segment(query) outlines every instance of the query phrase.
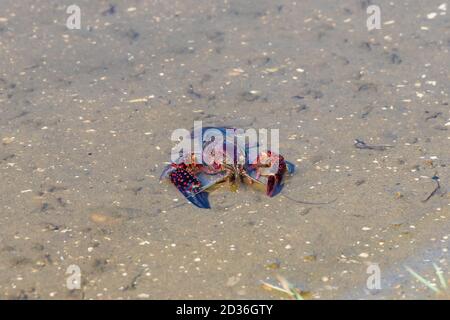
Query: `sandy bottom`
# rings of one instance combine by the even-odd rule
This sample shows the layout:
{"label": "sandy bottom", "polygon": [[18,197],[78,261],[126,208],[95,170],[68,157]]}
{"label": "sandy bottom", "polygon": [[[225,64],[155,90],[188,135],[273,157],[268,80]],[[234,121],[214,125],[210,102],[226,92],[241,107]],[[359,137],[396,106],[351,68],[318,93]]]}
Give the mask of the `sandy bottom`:
{"label": "sandy bottom", "polygon": [[[334,299],[435,298],[434,293],[412,277],[404,267],[409,266],[429,280],[439,283],[432,264],[440,266],[449,280],[450,197],[448,192],[450,155],[448,76],[450,39],[449,16],[441,1],[377,1],[381,7],[381,29],[368,31],[366,25],[368,1],[265,1],[113,1],[75,1],[81,7],[81,30],[70,30],[65,27],[68,1],[0,1],[0,299],[72,299],[189,298],[282,299],[287,297],[261,288],[261,280],[276,285],[278,274],[312,298]],[[173,186],[158,183],[161,170],[170,157],[172,131],[178,128],[191,129],[196,119],[206,125],[280,129],[281,153],[298,169],[280,195],[272,198],[246,187],[235,193],[220,189],[210,195],[212,210],[200,210],[186,203]],[[81,270],[81,289],[68,289],[66,270],[73,264]],[[367,287],[368,266],[379,266],[381,288]],[[371,145],[391,145],[385,150],[357,149],[353,140],[360,139]],[[315,202],[338,200],[328,205],[305,205],[283,197]],[[438,175],[441,188],[425,201],[438,184],[431,178]]]}

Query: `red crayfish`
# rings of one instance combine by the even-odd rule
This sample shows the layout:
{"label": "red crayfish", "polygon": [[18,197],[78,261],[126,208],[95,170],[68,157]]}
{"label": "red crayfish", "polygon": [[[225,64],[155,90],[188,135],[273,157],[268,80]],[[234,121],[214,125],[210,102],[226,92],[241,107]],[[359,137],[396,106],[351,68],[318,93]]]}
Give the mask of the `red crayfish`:
{"label": "red crayfish", "polygon": [[[160,180],[169,180],[183,194],[186,199],[199,208],[210,208],[208,197],[208,192],[223,183],[228,182],[232,191],[236,191],[240,182],[265,189],[265,193],[271,197],[279,193],[282,188],[285,175],[294,172],[294,165],[285,160],[284,157],[266,148],[261,148],[259,142],[248,142],[244,139],[238,140],[243,133],[235,128],[222,128],[208,127],[201,129],[201,134],[190,133],[190,139],[195,140],[201,147],[199,152],[187,151],[175,156],[171,163],[163,170]],[[222,134],[223,139],[216,138],[218,133]],[[211,132],[217,135],[209,134]]]}

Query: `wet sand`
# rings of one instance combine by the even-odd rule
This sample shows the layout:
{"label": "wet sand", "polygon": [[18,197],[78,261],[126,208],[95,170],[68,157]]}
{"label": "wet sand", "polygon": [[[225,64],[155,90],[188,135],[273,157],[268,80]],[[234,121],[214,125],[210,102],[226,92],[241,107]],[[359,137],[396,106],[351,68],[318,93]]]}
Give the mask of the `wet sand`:
{"label": "wet sand", "polygon": [[[287,298],[261,288],[261,281],[276,284],[277,273],[314,298],[331,299],[388,299],[435,298],[434,293],[415,280],[404,268],[409,266],[432,281],[438,281],[431,263],[441,266],[448,280],[449,215],[450,118],[448,88],[449,77],[450,17],[441,1],[376,1],[381,7],[381,30],[366,30],[366,8],[371,1],[149,1],[75,1],[81,8],[81,30],[68,30],[66,9],[73,1],[5,1],[0,2],[0,291],[0,299],[162,299],[193,298],[274,299]],[[278,197],[269,198],[253,189],[241,188],[237,194],[222,190],[210,194],[211,210],[201,210],[186,203],[174,187],[159,183],[159,176],[170,155],[172,130],[179,128],[191,129],[196,119],[206,125],[280,129],[281,153],[298,169]],[[367,289],[367,268],[372,262],[380,265],[381,290]],[[68,290],[66,270],[72,264],[80,267],[82,279],[81,289]],[[353,140],[360,139],[370,145],[392,145],[386,150],[357,149]],[[307,202],[337,200],[329,205],[307,205],[288,200],[283,195]],[[424,203],[435,187],[434,174],[440,178],[441,190]]]}

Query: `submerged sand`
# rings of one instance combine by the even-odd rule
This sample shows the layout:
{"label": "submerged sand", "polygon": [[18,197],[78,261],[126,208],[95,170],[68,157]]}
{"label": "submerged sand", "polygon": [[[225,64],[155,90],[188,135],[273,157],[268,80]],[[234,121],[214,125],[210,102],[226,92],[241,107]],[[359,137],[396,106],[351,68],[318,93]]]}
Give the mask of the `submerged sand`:
{"label": "submerged sand", "polygon": [[[159,299],[193,298],[274,299],[287,298],[261,288],[261,281],[277,284],[276,275],[281,275],[312,298],[373,299],[435,298],[435,294],[413,278],[405,269],[406,265],[437,283],[432,263],[436,263],[450,279],[448,262],[450,151],[448,76],[450,39],[449,16],[441,1],[377,1],[381,8],[382,29],[368,31],[366,25],[368,1],[191,1],[75,1],[81,9],[81,30],[68,30],[65,25],[68,15],[65,10],[73,1],[4,1],[0,5],[0,299],[144,298]],[[222,189],[210,195],[212,210],[202,210],[188,205],[174,187],[159,183],[159,174],[170,157],[172,130],[179,128],[191,129],[195,120],[201,120],[206,125],[280,129],[281,153],[298,168],[279,196],[271,198],[246,187],[234,193]],[[81,289],[67,289],[67,268],[72,265],[81,268]],[[375,264],[380,267],[381,289],[367,288],[368,266]],[[358,149],[353,144],[356,138],[370,145],[391,145],[385,150]],[[282,196],[310,202],[337,201],[326,205],[299,204]],[[437,185],[432,176],[438,176],[441,187],[428,201],[424,202]]]}

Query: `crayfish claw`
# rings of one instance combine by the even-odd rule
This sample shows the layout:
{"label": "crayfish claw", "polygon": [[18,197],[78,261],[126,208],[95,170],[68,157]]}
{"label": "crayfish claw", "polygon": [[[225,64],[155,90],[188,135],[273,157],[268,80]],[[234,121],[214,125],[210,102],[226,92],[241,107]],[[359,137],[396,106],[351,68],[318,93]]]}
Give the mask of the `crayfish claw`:
{"label": "crayfish claw", "polygon": [[196,194],[186,196],[186,197],[191,203],[200,208],[207,209],[211,209],[208,198],[208,193],[204,191]]}
{"label": "crayfish claw", "polygon": [[296,171],[295,166],[294,164],[290,162],[285,160],[285,161],[287,172],[289,175],[293,175],[295,172]]}
{"label": "crayfish claw", "polygon": [[170,172],[169,176],[171,181],[184,196],[186,199],[196,206],[200,208],[210,208],[207,192],[203,191],[202,190],[200,181],[193,175],[188,171],[182,168],[177,168]]}
{"label": "crayfish claw", "polygon": [[286,172],[289,172],[294,169],[289,165],[286,164],[286,162],[282,156],[270,151],[259,154],[257,159],[257,163],[252,166],[252,172],[253,178],[262,183],[266,185],[266,194],[271,197],[279,193],[283,186],[282,182],[284,176]]}
{"label": "crayfish claw", "polygon": [[283,186],[281,182],[282,182],[282,176],[274,175],[268,177],[266,193],[269,197],[273,197],[274,196],[280,192]]}
{"label": "crayfish claw", "polygon": [[266,193],[268,196],[272,197],[275,190],[276,184],[276,178],[273,176],[269,176],[271,177],[268,177]]}

